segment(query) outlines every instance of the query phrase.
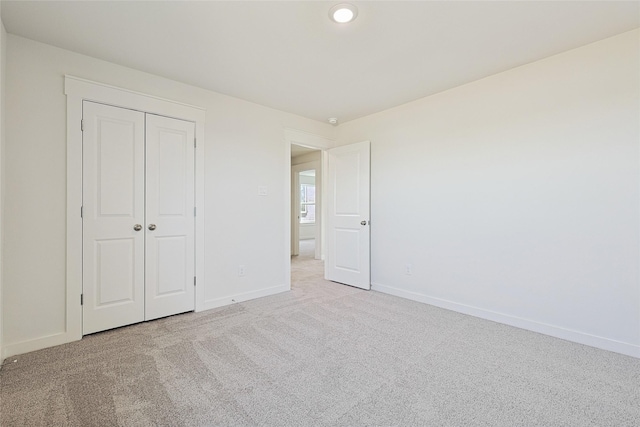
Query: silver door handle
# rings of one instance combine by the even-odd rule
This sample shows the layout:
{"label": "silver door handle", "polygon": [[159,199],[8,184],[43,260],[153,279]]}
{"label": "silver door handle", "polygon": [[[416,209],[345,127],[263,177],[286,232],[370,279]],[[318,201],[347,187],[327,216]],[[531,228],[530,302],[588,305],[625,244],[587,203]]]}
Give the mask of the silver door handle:
{"label": "silver door handle", "polygon": [[364,226],[367,225],[367,221],[366,220],[362,220],[360,224]]}
{"label": "silver door handle", "polygon": [[151,232],[152,231],[156,229],[156,225],[154,224],[149,224],[148,228]]}
{"label": "silver door handle", "polygon": [[140,231],[142,229],[142,225],[138,224],[135,224],[133,228],[136,231]]}

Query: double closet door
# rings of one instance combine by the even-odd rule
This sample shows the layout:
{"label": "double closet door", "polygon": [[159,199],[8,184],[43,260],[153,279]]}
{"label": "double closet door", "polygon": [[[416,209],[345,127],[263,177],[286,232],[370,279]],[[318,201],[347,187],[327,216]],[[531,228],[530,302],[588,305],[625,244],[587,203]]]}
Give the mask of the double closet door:
{"label": "double closet door", "polygon": [[194,151],[195,123],[102,104],[83,101],[83,335],[175,314],[194,310],[195,302],[194,280],[195,272],[195,208]]}

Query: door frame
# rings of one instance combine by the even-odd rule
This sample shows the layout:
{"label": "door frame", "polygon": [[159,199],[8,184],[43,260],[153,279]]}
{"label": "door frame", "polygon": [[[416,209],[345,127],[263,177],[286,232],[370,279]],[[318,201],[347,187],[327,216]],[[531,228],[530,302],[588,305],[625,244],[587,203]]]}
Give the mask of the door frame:
{"label": "door frame", "polygon": [[83,100],[194,122],[196,139],[195,160],[195,204],[196,208],[195,231],[195,273],[199,284],[195,291],[195,312],[204,309],[204,166],[204,148],[205,110],[202,108],[68,75],[64,77],[64,92],[67,98],[67,175],[66,284],[66,327],[64,333],[56,335],[49,345],[55,345],[82,339],[82,307],[80,301],[82,290],[82,259],[83,255],[82,234],[82,220],[80,213],[82,202],[82,136],[81,125]]}
{"label": "door frame", "polygon": [[[284,235],[285,257],[284,263],[285,269],[285,285],[291,290],[291,259],[292,225],[292,184],[291,175],[292,171],[291,158],[291,145],[294,144],[310,148],[316,149],[321,151],[321,162],[320,167],[322,171],[326,170],[327,162],[327,157],[326,150],[335,147],[337,141],[326,137],[297,129],[284,127],[284,142],[285,168],[283,172],[286,184],[285,187],[285,237]],[[321,244],[324,239],[324,227],[321,220],[319,235],[321,247],[320,250],[321,258],[324,259],[324,245]],[[322,173],[321,182],[321,186],[322,190],[321,199],[324,200],[324,191],[325,187],[324,183],[326,174]],[[321,218],[325,217],[324,206],[321,209]]]}

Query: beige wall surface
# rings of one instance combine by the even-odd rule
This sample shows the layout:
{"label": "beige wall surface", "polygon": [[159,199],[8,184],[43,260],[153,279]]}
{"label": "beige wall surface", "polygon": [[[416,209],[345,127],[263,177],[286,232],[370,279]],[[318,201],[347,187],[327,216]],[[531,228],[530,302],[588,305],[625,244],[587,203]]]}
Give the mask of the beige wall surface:
{"label": "beige wall surface", "polygon": [[[640,82],[640,34],[637,30],[613,37],[339,126],[338,145],[371,140],[372,170],[372,281],[375,289],[580,342],[640,357],[640,217],[639,204]],[[412,275],[405,274],[407,264],[412,265]]]}

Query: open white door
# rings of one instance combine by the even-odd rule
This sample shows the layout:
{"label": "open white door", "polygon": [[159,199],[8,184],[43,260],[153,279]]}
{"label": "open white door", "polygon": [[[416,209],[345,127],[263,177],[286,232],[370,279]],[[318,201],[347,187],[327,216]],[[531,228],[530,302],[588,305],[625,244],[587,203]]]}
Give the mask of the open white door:
{"label": "open white door", "polygon": [[365,289],[370,289],[370,230],[369,225],[370,203],[370,143],[367,141],[328,150],[327,199],[327,217],[325,279]]}

